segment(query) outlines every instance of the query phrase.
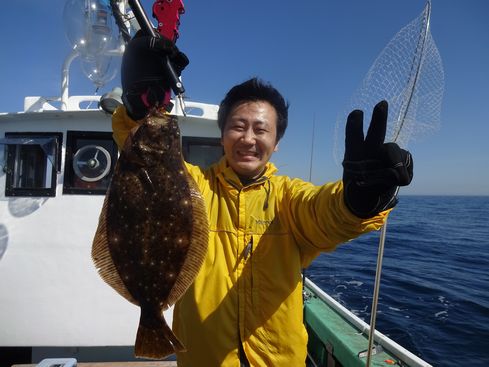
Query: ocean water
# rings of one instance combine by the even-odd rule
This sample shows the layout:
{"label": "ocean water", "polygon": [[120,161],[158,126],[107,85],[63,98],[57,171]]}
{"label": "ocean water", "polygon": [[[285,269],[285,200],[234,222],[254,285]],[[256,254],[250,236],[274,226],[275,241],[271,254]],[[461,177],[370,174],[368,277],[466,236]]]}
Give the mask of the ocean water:
{"label": "ocean water", "polygon": [[[435,196],[401,196],[397,207],[388,220],[376,325],[377,329],[434,366],[489,366],[489,197]],[[359,238],[317,258],[307,270],[307,274],[315,283],[362,319],[369,323],[380,231]]]}

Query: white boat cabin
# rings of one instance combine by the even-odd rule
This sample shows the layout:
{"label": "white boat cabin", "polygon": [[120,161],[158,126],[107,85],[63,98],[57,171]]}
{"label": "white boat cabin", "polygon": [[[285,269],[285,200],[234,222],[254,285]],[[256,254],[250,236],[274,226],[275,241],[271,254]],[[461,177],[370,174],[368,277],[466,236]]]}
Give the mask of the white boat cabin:
{"label": "white boat cabin", "polygon": [[[90,97],[70,97],[66,110],[57,109],[53,103],[42,97],[27,97],[24,112],[0,114],[0,352],[6,348],[28,348],[32,353],[47,357],[54,354],[49,348],[58,347],[55,355],[63,354],[63,348],[133,346],[139,320],[139,308],[126,301],[101,279],[93,265],[91,257],[91,246],[103,200],[118,156],[117,146],[112,138],[111,116],[97,108],[98,101]],[[178,116],[182,135],[183,156],[188,161],[205,167],[222,156],[219,131],[216,124],[217,106],[198,103],[186,102],[186,117],[178,110],[171,111]],[[171,326],[171,310],[164,315]],[[114,359],[106,349],[103,353]],[[95,108],[85,108],[91,102]]]}

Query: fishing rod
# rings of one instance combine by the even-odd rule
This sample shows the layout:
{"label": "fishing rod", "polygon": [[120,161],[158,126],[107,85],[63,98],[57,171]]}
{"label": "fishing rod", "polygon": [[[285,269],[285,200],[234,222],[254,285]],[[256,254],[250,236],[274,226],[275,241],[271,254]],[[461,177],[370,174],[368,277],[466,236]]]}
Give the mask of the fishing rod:
{"label": "fishing rod", "polygon": [[[145,12],[139,0],[128,0],[128,3],[132,10],[143,32],[155,38],[165,37],[175,43],[179,35],[178,30],[180,15],[184,13],[184,6],[182,0],[167,1],[163,0],[156,0],[153,5],[153,15],[158,22],[157,33]],[[183,112],[185,111],[184,104],[183,95],[185,91],[184,87],[173,67],[168,56],[165,56],[165,66],[168,72],[171,87],[179,101]],[[164,100],[170,100],[169,97]]]}
{"label": "fishing rod", "polygon": [[[149,35],[154,38],[165,38],[175,43],[179,36],[178,27],[180,23],[180,15],[185,12],[184,6],[182,0],[175,0],[171,1],[161,0],[155,0],[152,9],[153,15],[157,21],[158,25],[156,31],[139,0],[126,0],[139,27],[144,34]],[[168,56],[164,56],[164,66],[168,74],[171,89],[179,101],[183,113],[185,114],[185,109],[183,96],[185,91],[183,84],[174,69]],[[125,23],[127,20],[119,9],[118,0],[110,0],[110,2],[114,17],[125,42],[129,42],[130,36]],[[169,102],[171,91],[167,90],[164,100]],[[143,94],[142,99],[146,100]]]}
{"label": "fishing rod", "polygon": [[110,0],[110,5],[114,19],[123,39],[125,44],[126,44],[130,41],[131,37],[128,27],[126,26],[126,22],[130,22],[131,17],[127,17],[123,12],[119,4],[119,0]]}

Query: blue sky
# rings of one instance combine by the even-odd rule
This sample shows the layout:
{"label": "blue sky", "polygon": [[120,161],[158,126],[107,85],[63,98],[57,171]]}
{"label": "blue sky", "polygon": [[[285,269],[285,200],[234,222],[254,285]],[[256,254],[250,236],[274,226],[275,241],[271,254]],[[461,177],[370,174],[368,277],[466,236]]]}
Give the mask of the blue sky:
{"label": "blue sky", "polygon": [[[317,184],[341,178],[342,171],[333,157],[336,116],[340,113],[378,55],[393,36],[423,10],[425,0],[312,0],[305,2],[282,0],[215,1],[185,0],[186,13],[182,18],[179,46],[192,60],[183,75],[188,98],[197,101],[217,104],[231,86],[253,76],[258,76],[274,84],[290,102],[289,127],[277,153],[272,158],[280,173],[308,179],[312,137],[312,126],[315,119],[315,134],[312,173],[312,181]],[[443,60],[445,76],[445,94],[442,107],[441,127],[437,132],[409,144],[409,149],[414,155],[415,177],[411,186],[402,190],[402,194],[466,194],[489,195],[489,118],[486,111],[489,99],[489,2],[485,0],[432,0],[431,31]],[[62,17],[64,0],[36,1],[4,1],[0,18],[0,43],[2,50],[0,61],[1,92],[0,111],[22,111],[24,95],[60,96],[61,65],[71,49],[65,35]],[[70,94],[87,95],[94,93],[95,88],[83,74],[76,60],[72,65]],[[106,92],[119,83],[118,77],[98,92]],[[149,14],[152,1],[144,0],[143,5]]]}

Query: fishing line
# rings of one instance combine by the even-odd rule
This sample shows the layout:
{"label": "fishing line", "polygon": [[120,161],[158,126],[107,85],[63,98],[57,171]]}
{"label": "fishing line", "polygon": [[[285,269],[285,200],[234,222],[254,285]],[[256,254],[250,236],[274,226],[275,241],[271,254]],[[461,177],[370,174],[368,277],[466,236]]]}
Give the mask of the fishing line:
{"label": "fishing line", "polygon": [[[310,161],[309,166],[309,174],[308,181],[311,182],[312,180],[312,174],[313,160],[314,148],[315,132],[315,128],[316,116],[314,112],[313,117],[312,131],[311,140]],[[305,301],[306,297],[305,287],[306,277],[306,268],[303,268],[302,273],[303,298]],[[305,311],[306,309],[304,305],[303,310],[303,320],[305,320]]]}

